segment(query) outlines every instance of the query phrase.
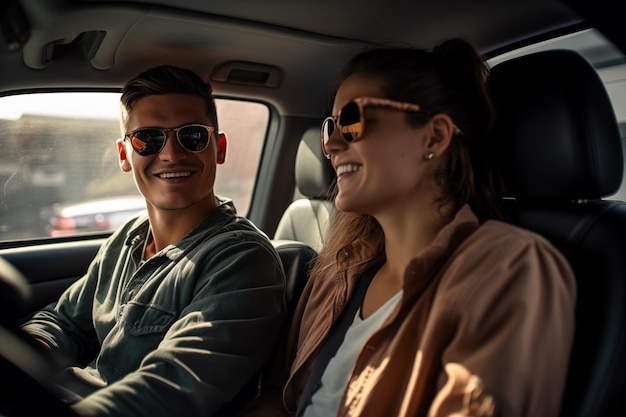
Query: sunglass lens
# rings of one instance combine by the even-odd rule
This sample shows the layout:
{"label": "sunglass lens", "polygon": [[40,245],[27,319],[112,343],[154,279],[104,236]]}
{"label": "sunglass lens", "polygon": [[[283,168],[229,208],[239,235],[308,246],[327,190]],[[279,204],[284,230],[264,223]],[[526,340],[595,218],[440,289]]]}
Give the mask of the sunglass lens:
{"label": "sunglass lens", "polygon": [[325,144],[329,141],[330,137],[334,131],[335,127],[335,125],[334,120],[330,117],[326,119],[325,119],[322,125],[322,139],[324,144]]}
{"label": "sunglass lens", "polygon": [[200,152],[206,148],[209,142],[209,133],[208,129],[202,126],[189,126],[181,128],[178,132],[178,137],[181,145],[187,150],[193,152]]}
{"label": "sunglass lens", "polygon": [[163,131],[156,129],[142,129],[135,132],[131,137],[131,144],[133,148],[139,155],[146,156],[153,155],[159,152],[162,148],[165,141],[165,135]]}
{"label": "sunglass lens", "polygon": [[362,136],[363,128],[361,121],[360,109],[357,103],[353,102],[350,102],[343,107],[339,120],[340,131],[344,140],[350,142],[358,139]]}

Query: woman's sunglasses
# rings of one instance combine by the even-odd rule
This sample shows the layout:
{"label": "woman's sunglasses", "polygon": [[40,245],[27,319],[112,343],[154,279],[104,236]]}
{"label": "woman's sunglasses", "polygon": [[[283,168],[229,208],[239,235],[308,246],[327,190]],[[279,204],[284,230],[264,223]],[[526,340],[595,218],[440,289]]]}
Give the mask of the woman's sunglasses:
{"label": "woman's sunglasses", "polygon": [[200,124],[189,124],[175,128],[143,128],[132,131],[126,134],[124,138],[129,140],[134,151],[141,156],[149,156],[157,154],[162,150],[166,142],[168,133],[171,131],[175,132],[179,144],[186,150],[190,152],[201,152],[206,149],[209,143],[211,134],[214,130],[214,127]]}
{"label": "woman's sunglasses", "polygon": [[[413,103],[401,102],[387,99],[370,97],[361,97],[353,100],[345,105],[339,112],[337,116],[329,116],[323,121],[321,131],[322,149],[325,156],[330,159],[330,154],[326,151],[326,147],[331,136],[337,126],[339,135],[345,142],[354,142],[360,139],[363,135],[365,127],[364,107],[375,107],[388,108],[403,111],[423,114],[430,117],[436,114]],[[455,133],[460,135],[461,131],[455,125]]]}

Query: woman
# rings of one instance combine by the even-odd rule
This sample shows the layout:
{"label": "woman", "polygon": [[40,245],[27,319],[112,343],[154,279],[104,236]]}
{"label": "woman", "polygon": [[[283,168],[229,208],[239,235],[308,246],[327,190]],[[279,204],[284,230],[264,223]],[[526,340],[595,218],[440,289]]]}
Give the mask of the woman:
{"label": "woman", "polygon": [[[346,66],[334,99],[333,115],[324,121],[322,132],[323,150],[337,172],[335,203],[338,209],[329,238],[319,256],[297,310],[286,345],[285,364],[275,367],[268,384],[278,388],[280,400],[267,393],[252,410],[260,415],[289,414],[299,408],[298,415],[307,416],[558,416],[574,329],[575,282],[572,271],[563,256],[542,237],[499,220],[497,191],[484,161],[480,143],[491,125],[491,108],[485,85],[488,69],[472,47],[463,40],[453,38],[428,51],[405,48],[377,48],[357,55]],[[310,392],[305,386],[318,355],[359,282],[369,276],[373,278],[356,313],[350,314],[347,334]]]}

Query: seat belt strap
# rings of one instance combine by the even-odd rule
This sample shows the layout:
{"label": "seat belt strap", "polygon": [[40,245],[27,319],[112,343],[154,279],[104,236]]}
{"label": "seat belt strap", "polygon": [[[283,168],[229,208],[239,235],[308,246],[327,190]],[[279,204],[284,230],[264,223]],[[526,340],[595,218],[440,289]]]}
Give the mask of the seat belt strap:
{"label": "seat belt strap", "polygon": [[367,270],[361,277],[357,283],[354,291],[348,303],[335,324],[330,336],[325,342],[319,354],[316,359],[304,389],[300,397],[296,413],[296,417],[301,417],[309,404],[314,393],[319,387],[322,376],[330,359],[335,355],[339,347],[343,342],[346,332],[354,320],[354,317],[362,303],[370,283],[381,265],[378,265]]}

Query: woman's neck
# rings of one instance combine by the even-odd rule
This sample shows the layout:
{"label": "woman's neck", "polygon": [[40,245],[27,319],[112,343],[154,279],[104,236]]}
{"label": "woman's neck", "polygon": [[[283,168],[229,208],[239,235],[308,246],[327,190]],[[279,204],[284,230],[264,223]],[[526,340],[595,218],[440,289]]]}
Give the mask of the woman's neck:
{"label": "woman's neck", "polygon": [[416,256],[431,245],[440,231],[450,221],[441,215],[439,210],[436,208],[433,210],[426,210],[419,212],[413,212],[405,216],[393,216],[383,217],[378,220],[382,228],[385,238],[385,252],[387,263],[387,268],[397,274],[402,274],[410,261]]}

